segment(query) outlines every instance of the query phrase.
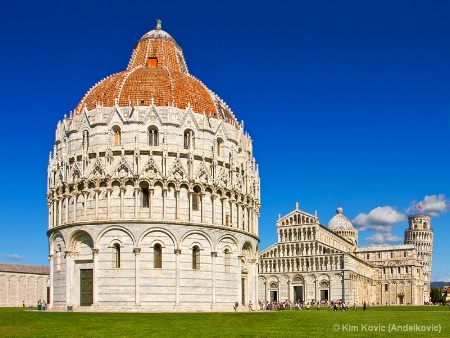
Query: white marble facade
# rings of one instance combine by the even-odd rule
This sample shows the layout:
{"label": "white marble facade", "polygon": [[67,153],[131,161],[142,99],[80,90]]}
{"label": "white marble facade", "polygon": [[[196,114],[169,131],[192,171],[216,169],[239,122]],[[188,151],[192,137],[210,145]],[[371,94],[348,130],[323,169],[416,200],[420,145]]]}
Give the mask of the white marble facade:
{"label": "white marble facade", "polygon": [[[257,301],[257,258],[260,185],[258,169],[253,156],[252,141],[241,123],[237,123],[229,109],[213,92],[209,92],[228,112],[227,119],[217,113],[210,115],[196,110],[189,104],[182,108],[174,104],[162,105],[147,97],[148,105],[137,99],[131,104],[121,105],[118,97],[111,106],[101,102],[91,109],[86,104],[57,124],[55,147],[50,156],[48,170],[48,193],[51,291],[54,309],[72,306],[81,310],[178,311],[206,310],[229,311],[236,300],[243,305]],[[168,34],[157,29],[146,34],[139,43],[153,43],[168,56],[168,48],[174,48],[181,55],[179,48]],[[155,70],[167,73],[173,78],[185,76],[190,81],[199,81],[189,76],[183,63],[183,75],[168,72],[167,67]],[[184,59],[173,57],[171,61],[184,63]],[[157,63],[149,58],[149,68]],[[158,54],[158,62],[164,62],[164,57]],[[137,71],[148,66],[138,66]],[[130,63],[134,62],[136,50]]]}
{"label": "white marble facade", "polygon": [[36,307],[38,300],[45,300],[46,302],[50,302],[50,285],[49,268],[45,266],[30,265],[26,264],[4,263],[0,263],[0,307],[14,307],[31,306]]}
{"label": "white marble facade", "polygon": [[341,301],[351,304],[361,304],[365,301],[376,304],[400,305],[405,304],[420,305],[429,301],[431,263],[433,234],[430,228],[430,215],[409,215],[409,228],[405,232],[405,245],[358,247],[358,232],[343,214],[343,210],[339,207],[336,215],[330,221],[326,227],[319,223],[318,217],[297,209],[277,221],[278,242],[259,253],[259,276],[258,301],[285,301],[310,303],[316,301]]}

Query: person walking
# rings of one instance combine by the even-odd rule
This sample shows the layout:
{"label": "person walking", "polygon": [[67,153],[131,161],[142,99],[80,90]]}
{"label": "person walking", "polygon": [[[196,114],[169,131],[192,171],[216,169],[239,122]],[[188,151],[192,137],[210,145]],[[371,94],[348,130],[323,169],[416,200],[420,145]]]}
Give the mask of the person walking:
{"label": "person walking", "polygon": [[248,304],[249,312],[253,312],[252,303],[253,302],[249,301],[249,306]]}

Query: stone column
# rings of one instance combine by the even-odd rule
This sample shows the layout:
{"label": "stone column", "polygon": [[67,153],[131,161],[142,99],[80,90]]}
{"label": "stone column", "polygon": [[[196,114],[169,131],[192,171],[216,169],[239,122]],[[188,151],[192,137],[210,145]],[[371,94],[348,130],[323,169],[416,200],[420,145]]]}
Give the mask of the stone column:
{"label": "stone column", "polygon": [[189,215],[189,222],[193,221],[192,220],[192,192],[189,191],[188,194],[188,203],[189,207],[188,205]]}
{"label": "stone column", "polygon": [[211,196],[212,210],[212,224],[215,224],[216,223],[215,218],[215,204],[216,196],[217,196],[216,194],[212,194]]}
{"label": "stone column", "polygon": [[180,305],[180,260],[181,250],[179,249],[175,249],[174,252],[176,256],[176,305]]}
{"label": "stone column", "polygon": [[74,203],[73,217],[73,221],[74,223],[77,222],[77,211],[78,195],[81,193],[77,190],[75,190],[73,195]]}
{"label": "stone column", "polygon": [[58,225],[62,225],[62,195],[59,195],[58,198]]}
{"label": "stone column", "polygon": [[230,216],[229,214],[230,220],[230,226],[233,226],[233,215],[234,217],[233,210],[234,198],[232,198],[229,200],[230,208]]}
{"label": "stone column", "polygon": [[150,189],[149,187],[149,218],[152,219],[153,217],[153,199],[154,189]]}
{"label": "stone column", "polygon": [[180,205],[180,190],[178,189],[174,191],[177,193],[175,194],[176,198],[175,203],[176,203],[175,208],[176,208],[175,213],[175,219],[178,220],[180,219],[179,213]]}
{"label": "stone column", "polygon": [[[48,257],[50,269],[50,300],[49,304],[51,308],[54,301],[54,284],[53,280],[54,274],[54,267],[53,260],[54,256],[53,254],[49,254]],[[37,291],[37,286],[36,289]],[[35,298],[37,298],[36,296]]]}
{"label": "stone column", "polygon": [[139,270],[140,272],[139,265],[139,257],[141,250],[141,248],[135,248],[134,247],[133,252],[135,255],[135,301],[136,305],[139,305],[140,303],[140,277]]}
{"label": "stone column", "polygon": [[226,204],[226,197],[221,197],[223,198],[220,198],[221,203],[222,217],[221,221],[221,225],[226,225],[225,216],[226,218],[225,202]]}
{"label": "stone column", "polygon": [[72,306],[76,305],[74,303],[73,295],[74,291],[74,277],[75,279],[74,270],[74,256],[72,251],[65,251],[66,259],[66,305]]}
{"label": "stone column", "polygon": [[236,228],[239,229],[240,229],[240,209],[241,203],[237,202],[235,203],[236,209]]}
{"label": "stone column", "polygon": [[97,187],[94,189],[95,193],[95,219],[97,219],[99,218],[98,211],[99,198],[101,190],[99,187]]}
{"label": "stone column", "polygon": [[53,203],[52,203],[49,198],[47,205],[48,207],[48,229],[53,228]]}
{"label": "stone column", "polygon": [[68,218],[69,198],[70,194],[66,193],[64,195],[65,211],[65,218],[64,216],[65,220],[64,219],[66,225],[68,222]]}
{"label": "stone column", "polygon": [[98,305],[98,257],[99,249],[92,249],[93,255],[93,305]]}
{"label": "stone column", "polygon": [[134,189],[134,196],[135,200],[134,207],[134,218],[137,219],[138,219],[139,204],[138,205],[139,198],[140,188],[139,186],[135,186]]}
{"label": "stone column", "polygon": [[167,188],[165,188],[164,190],[163,188],[162,195],[162,219],[165,219],[166,211],[166,202],[167,192]]}
{"label": "stone column", "polygon": [[113,189],[112,187],[107,187],[106,192],[107,190],[107,219],[111,218],[110,217],[110,208],[111,200],[111,196]]}
{"label": "stone column", "polygon": [[126,187],[122,185],[123,186],[120,186],[120,218],[123,218],[124,216],[124,196],[126,191]]}
{"label": "stone column", "polygon": [[[256,262],[256,259],[247,259],[248,269],[246,288],[247,290],[247,304],[250,300],[254,306],[258,306],[257,297],[257,287],[258,283],[257,279],[258,274]],[[280,291],[278,294],[280,295]],[[248,284],[251,283],[250,285]]]}
{"label": "stone column", "polygon": [[211,252],[212,262],[212,305],[215,306],[216,302],[216,264],[217,252]]}
{"label": "stone column", "polygon": [[205,205],[204,207],[205,197],[206,195],[203,193],[201,193],[200,195],[200,199],[201,215],[201,223],[204,223],[204,213]]}
{"label": "stone column", "polygon": [[244,284],[244,286],[246,285],[244,282],[243,284],[244,275],[242,271],[242,261],[244,258],[244,256],[237,256],[238,260],[238,274],[236,274],[238,286],[238,303],[244,305],[246,304],[242,302],[242,285]]}
{"label": "stone column", "polygon": [[265,294],[264,299],[264,300],[268,300],[269,298],[267,283],[267,282],[262,283],[264,284],[264,296]]}
{"label": "stone column", "polygon": [[319,290],[319,284],[317,278],[317,276],[314,282],[315,292],[315,301],[317,301],[319,297],[318,298]]}
{"label": "stone column", "polygon": [[84,205],[84,220],[88,219],[87,218],[87,197],[88,191],[84,190],[83,189]]}

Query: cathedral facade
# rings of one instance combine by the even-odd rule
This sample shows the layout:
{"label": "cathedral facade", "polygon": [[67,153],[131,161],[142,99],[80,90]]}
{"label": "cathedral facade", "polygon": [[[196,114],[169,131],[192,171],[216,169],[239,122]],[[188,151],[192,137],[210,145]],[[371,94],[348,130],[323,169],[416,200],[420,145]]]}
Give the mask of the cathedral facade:
{"label": "cathedral facade", "polygon": [[202,310],[229,310],[236,301],[243,304],[257,301],[257,258],[260,187],[258,168],[253,156],[252,141],[227,105],[201,82],[189,73],[182,50],[172,37],[162,29],[160,20],[156,28],[142,36],[135,46],[127,69],[105,78],[89,89],[73,112],[57,123],[55,146],[48,161],[48,234],[50,249],[51,308],[64,309],[68,306],[82,310],[179,311]]}
{"label": "cathedral facade", "polygon": [[320,301],[341,301],[349,304],[366,302],[383,305],[399,305],[404,304],[419,305],[429,302],[433,233],[430,227],[430,215],[412,215],[408,217],[409,227],[405,232],[405,245],[358,247],[358,232],[347,217],[343,214],[343,209],[339,207],[335,216],[331,219],[326,227],[320,224],[317,216],[302,211],[297,208],[277,221],[278,242],[259,253],[259,276],[258,297],[259,301],[285,301],[310,303]]}

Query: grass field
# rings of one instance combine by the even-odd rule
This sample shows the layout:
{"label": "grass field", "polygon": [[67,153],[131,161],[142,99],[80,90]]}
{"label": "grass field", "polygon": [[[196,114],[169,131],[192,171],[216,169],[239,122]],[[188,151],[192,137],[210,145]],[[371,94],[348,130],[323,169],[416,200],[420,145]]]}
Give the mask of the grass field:
{"label": "grass field", "polygon": [[327,309],[303,311],[291,310],[267,312],[239,313],[76,313],[25,311],[21,308],[0,308],[0,337],[172,337],[450,337],[450,307],[392,307],[371,307],[364,313],[360,308],[358,311],[334,312]]}

